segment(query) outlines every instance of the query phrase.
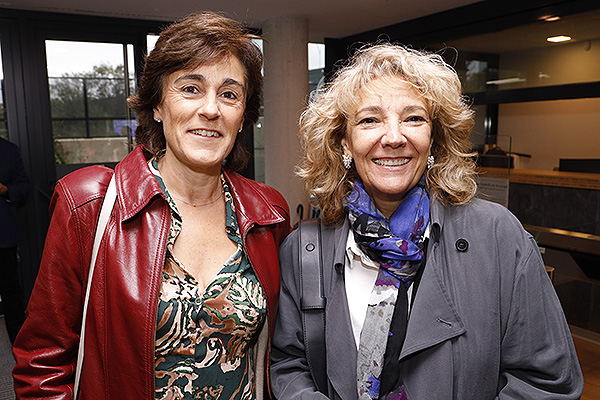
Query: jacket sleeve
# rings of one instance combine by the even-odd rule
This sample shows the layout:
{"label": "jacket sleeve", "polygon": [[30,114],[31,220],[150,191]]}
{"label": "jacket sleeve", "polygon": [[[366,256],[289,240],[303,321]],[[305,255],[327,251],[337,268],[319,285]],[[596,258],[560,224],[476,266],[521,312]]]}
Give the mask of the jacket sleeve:
{"label": "jacket sleeve", "polygon": [[523,247],[521,260],[517,267],[509,303],[503,309],[508,311],[501,346],[501,366],[498,399],[579,399],[583,390],[583,379],[571,335],[558,298],[547,274],[541,256],[533,238],[529,237]]}
{"label": "jacket sleeve", "polygon": [[86,223],[81,222],[77,211],[69,202],[69,195],[59,181],[50,204],[51,219],[38,276],[28,306],[26,320],[16,340],[13,350],[16,362],[13,372],[16,394],[18,399],[71,399],[73,395],[73,383],[82,313],[84,272],[84,265],[89,262],[90,256],[85,254],[91,251],[91,242],[95,226],[95,218]]}
{"label": "jacket sleeve", "polygon": [[298,231],[294,230],[286,239],[280,249],[281,281],[281,288],[278,312],[272,344],[271,357],[271,385],[273,394],[277,400],[316,400],[328,399],[325,395],[317,391],[308,366],[304,350],[304,336],[302,326],[302,316],[299,301],[300,301],[298,265],[298,244],[299,238]]}

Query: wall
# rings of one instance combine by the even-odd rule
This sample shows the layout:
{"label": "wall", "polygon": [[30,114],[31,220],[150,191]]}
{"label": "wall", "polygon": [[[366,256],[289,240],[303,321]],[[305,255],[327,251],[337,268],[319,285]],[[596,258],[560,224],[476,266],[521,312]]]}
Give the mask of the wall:
{"label": "wall", "polygon": [[558,167],[560,158],[600,158],[600,98],[579,99],[521,103],[501,104],[499,108],[498,134],[512,136],[512,152],[531,154],[531,158],[520,158],[518,168],[525,169],[552,170]]}
{"label": "wall", "polygon": [[519,77],[527,80],[522,83],[502,85],[502,89],[512,89],[516,88],[555,85],[584,82],[600,81],[600,40],[587,41],[558,44],[549,44],[542,48],[500,54],[499,60],[500,78]]}

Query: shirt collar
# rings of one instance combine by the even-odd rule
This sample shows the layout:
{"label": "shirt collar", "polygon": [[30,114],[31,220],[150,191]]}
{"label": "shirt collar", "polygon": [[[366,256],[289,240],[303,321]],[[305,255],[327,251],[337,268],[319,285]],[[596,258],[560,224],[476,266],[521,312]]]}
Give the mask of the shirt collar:
{"label": "shirt collar", "polygon": [[354,237],[354,233],[350,227],[346,246],[346,256],[351,262],[349,264],[350,268],[354,267],[355,263],[351,261],[356,260],[359,261],[365,267],[379,269],[379,264],[370,259],[360,248],[356,243]]}

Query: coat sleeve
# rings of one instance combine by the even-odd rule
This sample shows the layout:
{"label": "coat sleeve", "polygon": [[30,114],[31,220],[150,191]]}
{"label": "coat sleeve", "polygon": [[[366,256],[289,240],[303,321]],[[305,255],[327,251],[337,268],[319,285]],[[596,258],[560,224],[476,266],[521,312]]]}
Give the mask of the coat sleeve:
{"label": "coat sleeve", "polygon": [[[78,217],[78,213],[69,202],[69,196],[59,182],[56,188],[51,203],[51,219],[38,276],[28,306],[26,320],[15,342],[13,350],[16,362],[13,372],[16,394],[18,399],[72,399],[74,378],[82,311],[83,288],[85,263],[89,263],[90,256],[84,256],[92,249],[89,237],[93,235],[95,220],[87,227]],[[89,251],[83,250],[89,247]]]}
{"label": "coat sleeve", "polygon": [[545,270],[543,261],[533,238],[528,237],[522,251],[521,261],[517,266],[509,302],[504,309],[508,311],[501,344],[501,364],[498,399],[579,399],[583,390],[583,379],[571,335],[558,298],[551,282]]}
{"label": "coat sleeve", "polygon": [[289,235],[283,243],[280,249],[281,283],[279,306],[272,345],[271,358],[271,378],[272,392],[276,399],[285,400],[307,400],[328,399],[323,393],[318,392],[312,378],[307,362],[304,349],[304,336],[302,326],[302,316],[300,306],[300,284],[298,270],[298,245],[299,237],[297,229]]}

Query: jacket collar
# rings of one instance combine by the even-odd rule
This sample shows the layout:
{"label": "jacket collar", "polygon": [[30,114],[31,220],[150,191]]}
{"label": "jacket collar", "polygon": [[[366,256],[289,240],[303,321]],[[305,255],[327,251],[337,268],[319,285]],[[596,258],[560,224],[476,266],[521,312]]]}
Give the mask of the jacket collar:
{"label": "jacket collar", "polygon": [[280,223],[285,221],[285,215],[272,204],[276,202],[280,203],[283,202],[283,198],[271,188],[263,184],[244,177],[236,173],[223,169],[223,173],[226,180],[229,184],[235,203],[238,222],[242,236],[254,225],[268,225]]}
{"label": "jacket collar", "polygon": [[433,200],[430,211],[431,234],[428,246],[426,262],[420,282],[413,300],[408,323],[406,336],[400,356],[402,359],[416,352],[433,346],[445,341],[463,334],[466,330],[458,312],[448,293],[448,287],[442,279],[443,274],[440,270],[444,262],[443,252],[440,248],[441,233],[443,228],[445,209],[438,201]]}
{"label": "jacket collar", "polygon": [[132,218],[147,206],[155,196],[160,196],[164,198],[164,194],[157,181],[151,172],[147,164],[147,159],[143,149],[142,145],[138,145],[135,149],[122,160],[115,168],[115,174],[119,207],[122,211],[121,215],[122,221],[124,221]]}
{"label": "jacket collar", "polygon": [[441,229],[443,225],[444,221],[445,210],[443,205],[432,195],[430,207],[430,239],[434,242],[439,242],[441,234]]}
{"label": "jacket collar", "polygon": [[[122,211],[122,221],[129,220],[142,210],[157,196],[165,198],[163,191],[148,167],[147,162],[150,156],[143,151],[143,145],[139,145],[116,166],[115,171],[119,206]],[[253,224],[266,225],[279,223],[285,220],[285,216],[272,204],[280,200],[275,191],[260,183],[249,180],[236,173],[223,169],[224,176],[230,187],[235,203],[238,222],[243,236]]]}

